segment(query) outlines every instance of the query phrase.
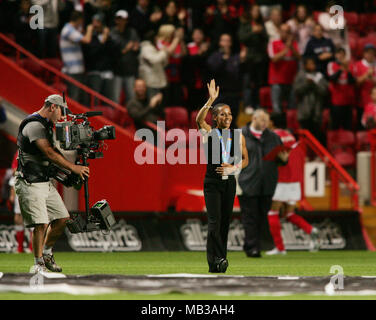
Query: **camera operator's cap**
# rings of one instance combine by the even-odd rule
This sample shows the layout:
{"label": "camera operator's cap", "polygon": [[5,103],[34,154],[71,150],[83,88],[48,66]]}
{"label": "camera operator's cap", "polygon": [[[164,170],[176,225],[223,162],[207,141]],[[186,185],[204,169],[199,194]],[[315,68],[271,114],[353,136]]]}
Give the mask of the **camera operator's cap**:
{"label": "camera operator's cap", "polygon": [[128,17],[128,12],[125,10],[118,10],[115,15],[115,18],[120,18],[127,19]]}
{"label": "camera operator's cap", "polygon": [[372,50],[376,51],[376,46],[372,43],[366,43],[363,50],[365,51],[368,50],[372,49]]}
{"label": "camera operator's cap", "polygon": [[45,102],[49,102],[53,104],[59,105],[62,111],[62,113],[68,114],[72,114],[72,113],[67,106],[66,100],[65,102],[63,98],[63,97],[57,94],[55,94],[48,96],[45,100]]}

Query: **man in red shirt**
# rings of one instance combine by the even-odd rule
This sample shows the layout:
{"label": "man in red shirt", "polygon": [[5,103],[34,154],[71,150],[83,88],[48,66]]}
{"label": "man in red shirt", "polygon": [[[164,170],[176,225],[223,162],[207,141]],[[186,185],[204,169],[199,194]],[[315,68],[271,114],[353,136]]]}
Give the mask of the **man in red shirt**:
{"label": "man in red shirt", "polygon": [[354,75],[359,88],[360,100],[358,112],[359,118],[363,112],[366,105],[371,102],[370,95],[371,91],[373,87],[376,83],[376,58],[375,60],[376,47],[372,44],[366,44],[364,48],[363,56],[362,60],[356,62],[354,68]]}
{"label": "man in red shirt", "polygon": [[346,51],[342,48],[337,48],[335,55],[336,60],[328,63],[327,70],[328,78],[330,82],[329,85],[329,89],[331,96],[331,119],[332,129],[335,130],[342,128],[346,130],[352,130],[352,112],[355,101],[355,79],[352,73],[352,69],[349,65],[349,62],[346,58]]}
{"label": "man in red shirt", "polygon": [[273,111],[278,113],[282,113],[282,100],[288,101],[289,110],[294,107],[294,100],[292,90],[292,84],[296,75],[298,66],[298,60],[300,59],[300,55],[297,42],[293,38],[290,28],[287,24],[282,24],[280,28],[280,39],[271,40],[268,45],[268,54],[270,58],[269,71],[269,83],[271,86],[271,95]]}
{"label": "man in red shirt", "polygon": [[276,247],[271,250],[266,252],[266,255],[275,255],[280,254],[285,255],[286,253],[281,232],[280,211],[285,212],[287,221],[295,225],[311,236],[311,240],[310,249],[313,251],[318,250],[319,246],[317,239],[319,234],[318,230],[307,222],[301,217],[295,213],[296,202],[301,201],[301,184],[303,180],[304,165],[305,161],[304,154],[302,148],[291,133],[286,130],[286,121],[284,116],[279,114],[274,114],[270,117],[275,128],[274,131],[281,139],[283,144],[287,147],[292,149],[289,155],[288,165],[278,167],[278,183],[273,198],[271,209],[268,213],[268,219],[270,231]]}
{"label": "man in red shirt", "polygon": [[367,129],[372,129],[376,127],[376,86],[372,88],[371,95],[371,99],[372,101],[367,104],[364,110],[364,112],[362,118],[362,125]]}

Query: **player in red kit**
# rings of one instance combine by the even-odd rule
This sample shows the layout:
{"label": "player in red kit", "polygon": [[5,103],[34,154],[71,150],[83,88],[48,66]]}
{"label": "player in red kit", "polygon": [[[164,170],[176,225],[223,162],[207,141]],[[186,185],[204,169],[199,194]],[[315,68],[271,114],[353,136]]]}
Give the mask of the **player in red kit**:
{"label": "player in red kit", "polygon": [[18,163],[18,152],[15,153],[12,163],[11,168],[13,172],[13,175],[9,182],[10,190],[10,195],[9,200],[12,205],[14,214],[15,232],[16,230],[17,249],[16,253],[21,253],[23,252],[28,253],[32,253],[32,232],[30,232],[29,243],[29,248],[24,248],[25,233],[23,221],[19,204],[17,196],[14,189],[15,180],[14,173],[17,169]]}
{"label": "player in red kit", "polygon": [[271,119],[275,128],[274,132],[279,136],[286,147],[291,148],[287,166],[280,166],[278,172],[278,183],[273,198],[271,210],[268,213],[268,219],[270,231],[276,248],[266,252],[266,255],[286,254],[282,236],[280,219],[279,215],[281,211],[285,214],[287,221],[295,225],[311,236],[310,250],[315,251],[319,249],[318,239],[319,231],[300,216],[295,213],[296,203],[301,200],[301,184],[303,180],[304,165],[305,161],[304,154],[302,148],[291,133],[286,130],[286,121],[284,115],[280,114],[274,114]]}

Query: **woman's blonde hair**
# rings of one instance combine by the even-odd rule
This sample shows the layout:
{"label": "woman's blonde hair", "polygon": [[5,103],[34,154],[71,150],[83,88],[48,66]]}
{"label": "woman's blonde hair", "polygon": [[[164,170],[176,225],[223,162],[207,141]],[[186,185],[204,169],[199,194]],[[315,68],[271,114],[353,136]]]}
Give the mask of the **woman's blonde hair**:
{"label": "woman's blonde hair", "polygon": [[161,40],[166,40],[170,39],[173,35],[176,29],[174,25],[170,24],[164,24],[166,25],[161,25],[158,31],[157,37]]}

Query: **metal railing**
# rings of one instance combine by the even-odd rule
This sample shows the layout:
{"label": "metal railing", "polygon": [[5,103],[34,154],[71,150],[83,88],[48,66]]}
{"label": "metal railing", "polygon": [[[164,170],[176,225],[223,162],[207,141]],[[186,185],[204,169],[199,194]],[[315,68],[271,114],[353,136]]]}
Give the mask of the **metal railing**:
{"label": "metal railing", "polygon": [[[347,187],[351,194],[352,209],[359,212],[359,186],[355,180],[348,173],[336,160],[328,151],[309,131],[305,130],[298,130],[297,132],[299,136],[300,141],[305,147],[309,147],[315,154],[321,158],[330,171],[331,188],[330,201],[330,210],[338,210],[339,206],[339,182],[344,183],[346,187]],[[303,191],[303,202],[307,201],[306,200]]]}

